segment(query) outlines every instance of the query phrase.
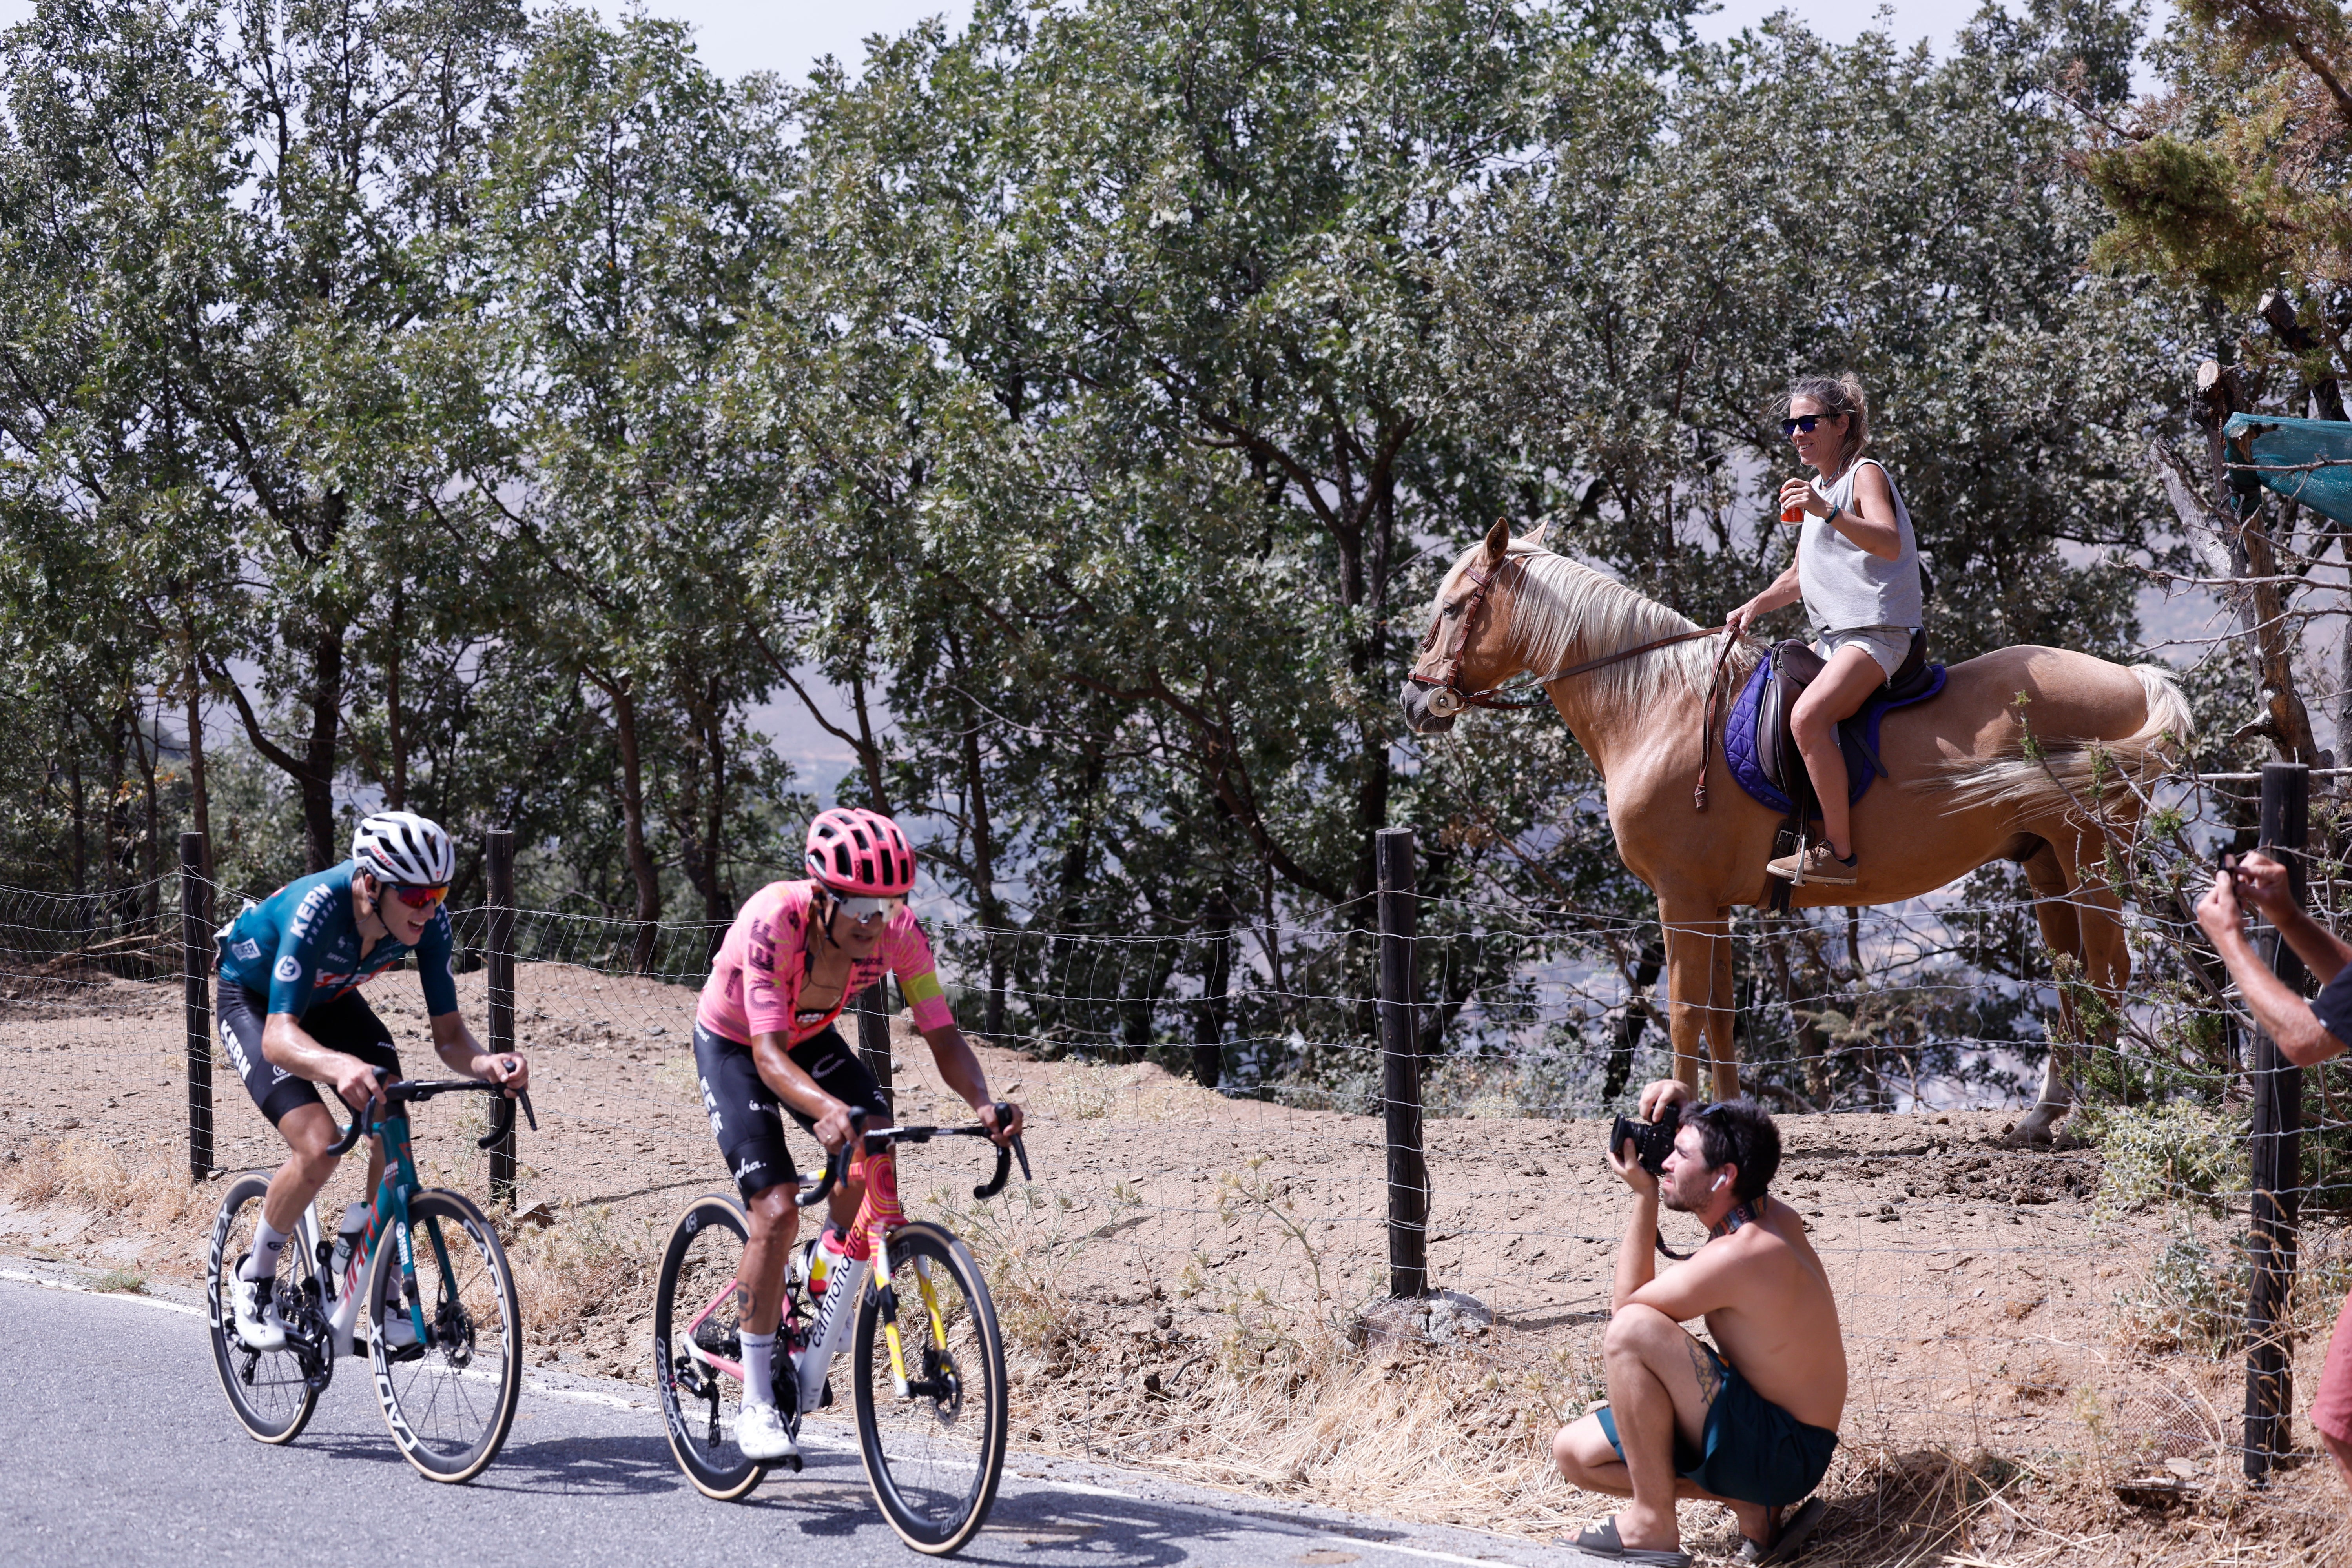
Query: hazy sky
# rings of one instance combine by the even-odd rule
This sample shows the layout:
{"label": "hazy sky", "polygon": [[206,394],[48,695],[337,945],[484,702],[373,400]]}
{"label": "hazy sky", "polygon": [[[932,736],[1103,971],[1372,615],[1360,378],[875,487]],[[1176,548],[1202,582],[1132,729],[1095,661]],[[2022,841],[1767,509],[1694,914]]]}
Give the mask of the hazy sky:
{"label": "hazy sky", "polygon": [[[763,68],[799,78],[813,61],[829,53],[856,63],[865,57],[864,38],[877,32],[898,33],[925,16],[944,14],[958,22],[970,14],[969,3],[943,5],[937,0],[869,0],[848,4],[806,0],[651,0],[647,10],[693,23],[703,57],[725,75]],[[1719,11],[1700,23],[1706,37],[1724,37],[1781,9],[1792,9],[1822,35],[1844,42],[1872,25],[1879,5],[1862,0],[1725,0]],[[1941,49],[1978,7],[1977,0],[1899,0],[1887,5],[1890,29],[1905,43],[1927,36]],[[32,13],[32,0],[0,0],[0,25],[13,24]],[[620,14],[623,6],[608,3],[598,7],[610,16]]]}

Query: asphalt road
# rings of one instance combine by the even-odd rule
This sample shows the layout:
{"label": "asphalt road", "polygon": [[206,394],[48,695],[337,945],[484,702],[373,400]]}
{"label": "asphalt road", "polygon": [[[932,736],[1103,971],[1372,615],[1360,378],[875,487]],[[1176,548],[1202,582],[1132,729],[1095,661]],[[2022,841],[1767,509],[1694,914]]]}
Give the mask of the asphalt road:
{"label": "asphalt road", "polygon": [[[284,1448],[257,1444],[234,1425],[216,1381],[202,1315],[189,1303],[89,1292],[81,1270],[0,1260],[0,1563],[197,1565],[283,1561],[385,1564],[746,1563],[764,1558],[848,1568],[908,1568],[919,1561],[878,1518],[854,1448],[812,1448],[803,1475],[772,1477],[742,1503],[719,1504],[694,1493],[676,1466],[647,1394],[618,1382],[530,1375],[514,1429],[498,1462],[470,1486],[443,1487],[419,1479],[391,1445],[361,1361],[346,1362],[302,1437]],[[1128,1471],[1048,1459],[1014,1451],[989,1525],[958,1561],[1044,1568],[1258,1568],[1356,1563],[1363,1568],[1424,1568],[1433,1563],[1581,1564],[1592,1559],[1511,1539],[1261,1501]]]}

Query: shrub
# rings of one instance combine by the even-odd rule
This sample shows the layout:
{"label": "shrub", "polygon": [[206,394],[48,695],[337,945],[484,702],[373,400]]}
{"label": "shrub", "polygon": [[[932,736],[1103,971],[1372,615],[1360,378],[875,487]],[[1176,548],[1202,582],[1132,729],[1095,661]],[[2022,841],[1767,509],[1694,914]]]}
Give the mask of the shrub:
{"label": "shrub", "polygon": [[2103,1218],[2170,1202],[2196,1200],[2213,1207],[2216,1195],[2242,1183],[2240,1161],[2245,1124],[2236,1117],[2182,1100],[2152,1106],[2111,1109],[2104,1113],[2095,1132],[2105,1159],[2095,1207]]}

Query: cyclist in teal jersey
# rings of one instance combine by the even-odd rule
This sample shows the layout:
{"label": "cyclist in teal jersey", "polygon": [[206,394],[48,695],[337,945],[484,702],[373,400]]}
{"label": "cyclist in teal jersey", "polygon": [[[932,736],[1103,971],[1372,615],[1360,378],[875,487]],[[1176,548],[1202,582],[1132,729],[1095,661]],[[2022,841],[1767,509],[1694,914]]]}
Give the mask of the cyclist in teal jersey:
{"label": "cyclist in teal jersey", "polygon": [[[378,1070],[402,1076],[390,1032],[361,997],[359,987],[415,953],[436,1051],[451,1070],[519,1091],[528,1086],[528,1062],[520,1053],[486,1054],[460,1015],[449,964],[454,935],[443,903],[455,865],[454,846],[439,826],[412,812],[386,811],[368,816],[356,830],[352,861],[295,882],[244,912],[220,932],[215,1013],[220,1038],[250,1095],[288,1143],[291,1155],[271,1180],[251,1251],[236,1267],[233,1305],[239,1336],[254,1349],[275,1350],[284,1344],[285,1328],[270,1288],[284,1242],[340,1162],[326,1152],[340,1132],[314,1084],[329,1085],[354,1112],[380,1099]],[[378,1189],[384,1157],[381,1146],[373,1144],[366,1192]],[[394,1315],[391,1333],[399,1334],[406,1321]]]}

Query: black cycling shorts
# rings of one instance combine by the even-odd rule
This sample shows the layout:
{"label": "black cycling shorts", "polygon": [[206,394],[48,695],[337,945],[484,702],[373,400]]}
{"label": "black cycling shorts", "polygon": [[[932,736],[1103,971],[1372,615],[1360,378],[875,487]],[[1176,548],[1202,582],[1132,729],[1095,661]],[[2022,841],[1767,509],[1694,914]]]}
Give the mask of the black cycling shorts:
{"label": "black cycling shorts", "polygon": [[[796,1169],[782,1133],[780,1113],[789,1113],[804,1132],[814,1132],[814,1119],[783,1104],[758,1072],[750,1046],[716,1034],[698,1022],[692,1038],[700,1088],[712,1129],[742,1196],[748,1201],[772,1186],[796,1179]],[[789,1055],[824,1091],[854,1110],[866,1109],[872,1127],[889,1126],[892,1119],[874,1077],[835,1029],[828,1029],[787,1051]]]}
{"label": "black cycling shorts", "polygon": [[[325,1103],[316,1085],[268,1062],[261,1048],[268,998],[215,976],[216,1031],[248,1093],[275,1127],[288,1113],[306,1104]],[[322,1047],[355,1057],[367,1064],[388,1070],[394,1080],[402,1076],[391,1033],[355,988],[310,1009],[299,1020],[301,1029]]]}

